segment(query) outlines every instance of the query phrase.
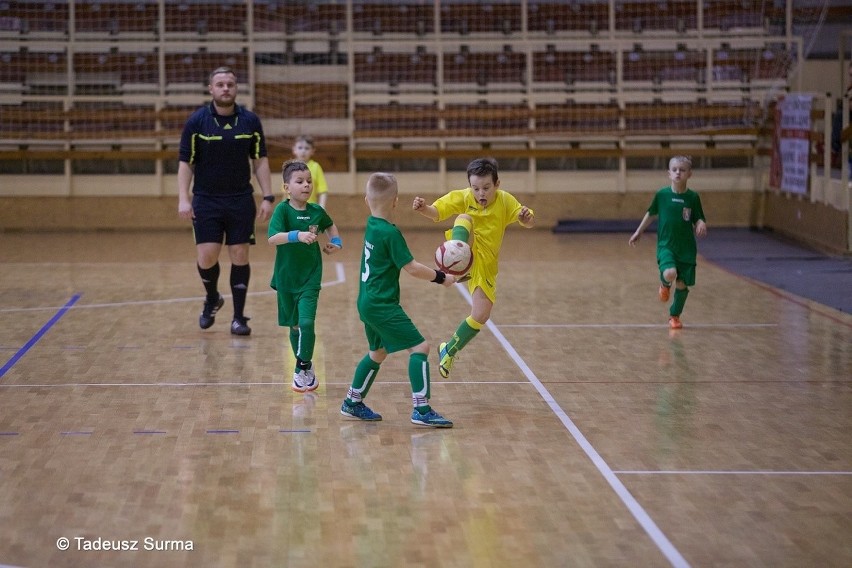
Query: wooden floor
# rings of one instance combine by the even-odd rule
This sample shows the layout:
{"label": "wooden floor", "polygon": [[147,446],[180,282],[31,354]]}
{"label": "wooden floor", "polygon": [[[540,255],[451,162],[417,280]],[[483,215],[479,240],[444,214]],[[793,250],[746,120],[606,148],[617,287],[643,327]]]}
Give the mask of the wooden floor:
{"label": "wooden floor", "polygon": [[[683,316],[685,330],[669,332],[666,308],[657,300],[653,234],[631,250],[625,234],[560,234],[512,229],[507,237],[493,321],[462,353],[449,380],[441,380],[432,350],[432,404],[456,424],[450,431],[412,426],[405,354],[388,358],[367,401],[385,420],[372,424],[344,420],[338,409],[366,343],[356,310],[360,233],[344,233],[345,251],[327,260],[317,324],[316,366],[322,385],[315,395],[291,392],[292,362],[285,331],[277,327],[275,297],[268,287],[274,250],[264,242],[253,248],[249,339],[229,335],[230,297],[211,330],[198,330],[202,293],[190,233],[0,234],[0,565],[31,567],[207,567],[768,566],[852,566],[852,317],[760,286],[703,261]],[[466,293],[402,276],[404,306],[433,347],[450,334],[468,310]],[[427,263],[442,233],[437,230],[407,234],[414,254]],[[227,294],[227,264],[220,282]]]}

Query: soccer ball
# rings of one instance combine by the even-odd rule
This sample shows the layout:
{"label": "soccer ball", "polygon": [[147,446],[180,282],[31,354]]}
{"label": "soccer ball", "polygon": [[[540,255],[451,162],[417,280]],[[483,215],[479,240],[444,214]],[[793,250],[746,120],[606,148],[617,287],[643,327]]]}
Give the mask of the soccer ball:
{"label": "soccer ball", "polygon": [[470,246],[466,242],[459,240],[449,240],[440,245],[435,252],[435,260],[437,268],[442,271],[456,277],[460,277],[466,275],[472,266],[473,260],[472,252]]}

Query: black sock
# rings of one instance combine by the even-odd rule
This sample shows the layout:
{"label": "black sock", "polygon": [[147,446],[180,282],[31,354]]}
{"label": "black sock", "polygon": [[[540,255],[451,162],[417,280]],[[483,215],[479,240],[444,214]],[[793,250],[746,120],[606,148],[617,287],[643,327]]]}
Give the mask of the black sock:
{"label": "black sock", "polygon": [[234,307],[234,318],[243,318],[250,275],[250,265],[231,265],[230,282]]}
{"label": "black sock", "polygon": [[219,295],[218,290],[218,281],[220,273],[220,266],[218,262],[209,268],[204,269],[199,266],[197,266],[199,274],[206,291],[206,297],[208,301],[213,302],[217,300]]}

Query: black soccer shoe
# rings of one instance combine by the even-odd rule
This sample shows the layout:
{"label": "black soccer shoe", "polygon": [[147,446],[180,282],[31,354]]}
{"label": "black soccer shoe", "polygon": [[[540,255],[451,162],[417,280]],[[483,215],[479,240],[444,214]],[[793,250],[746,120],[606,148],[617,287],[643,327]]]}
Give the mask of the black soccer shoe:
{"label": "black soccer shoe", "polygon": [[218,311],[224,304],[224,299],[221,294],[220,294],[216,300],[212,302],[205,300],[202,313],[199,318],[199,325],[201,329],[208,329],[215,323],[215,316]]}
{"label": "black soccer shoe", "polygon": [[247,336],[251,334],[251,328],[247,325],[247,321],[251,318],[243,317],[241,318],[233,318],[231,325],[231,334],[241,336]]}

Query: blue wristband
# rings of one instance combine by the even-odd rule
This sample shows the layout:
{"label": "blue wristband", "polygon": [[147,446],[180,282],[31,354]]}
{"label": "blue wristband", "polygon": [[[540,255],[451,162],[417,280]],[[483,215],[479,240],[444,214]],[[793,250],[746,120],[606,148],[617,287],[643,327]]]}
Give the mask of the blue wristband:
{"label": "blue wristband", "polygon": [[299,242],[299,237],[298,239],[299,231],[297,230],[293,230],[288,233],[288,243],[292,243]]}
{"label": "blue wristband", "polygon": [[342,241],[340,237],[334,237],[330,239],[330,243],[333,245],[337,246],[338,248],[342,248]]}

